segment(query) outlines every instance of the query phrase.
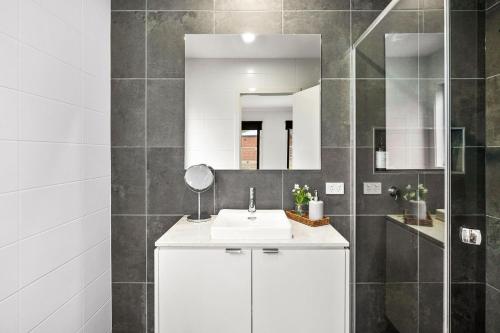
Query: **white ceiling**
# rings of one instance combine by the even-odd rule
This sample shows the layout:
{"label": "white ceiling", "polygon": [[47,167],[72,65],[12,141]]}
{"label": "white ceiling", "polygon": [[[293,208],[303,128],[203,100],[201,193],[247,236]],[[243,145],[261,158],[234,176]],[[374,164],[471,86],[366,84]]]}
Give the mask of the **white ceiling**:
{"label": "white ceiling", "polygon": [[255,41],[249,44],[244,43],[240,34],[187,34],[185,37],[185,57],[188,58],[320,58],[321,54],[321,34],[268,35],[256,35]]}
{"label": "white ceiling", "polygon": [[392,33],[385,35],[385,53],[386,57],[416,57],[417,55],[426,56],[444,48],[444,33]]}
{"label": "white ceiling", "polygon": [[241,107],[247,109],[257,109],[280,108],[291,108],[293,104],[293,95],[243,95],[241,98]]}

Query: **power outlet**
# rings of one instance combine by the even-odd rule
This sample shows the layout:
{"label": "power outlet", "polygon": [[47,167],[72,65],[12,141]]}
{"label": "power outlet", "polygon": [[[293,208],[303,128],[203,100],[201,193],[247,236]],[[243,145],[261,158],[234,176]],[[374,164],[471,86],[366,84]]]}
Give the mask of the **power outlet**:
{"label": "power outlet", "polygon": [[335,183],[326,183],[326,187],[325,192],[327,195],[334,194],[344,194],[344,183],[342,182],[337,182]]}
{"label": "power outlet", "polygon": [[364,182],[363,185],[363,193],[366,195],[378,195],[382,194],[381,183],[379,182]]}

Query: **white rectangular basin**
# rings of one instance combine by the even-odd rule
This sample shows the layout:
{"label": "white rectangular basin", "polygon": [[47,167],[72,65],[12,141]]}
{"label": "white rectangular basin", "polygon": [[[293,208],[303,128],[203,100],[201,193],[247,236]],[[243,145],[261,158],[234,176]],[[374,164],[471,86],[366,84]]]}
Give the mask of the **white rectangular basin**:
{"label": "white rectangular basin", "polygon": [[292,238],[292,228],[290,223],[283,210],[258,210],[254,213],[251,213],[246,210],[239,210],[223,209],[218,214],[211,228],[211,235],[212,239],[236,240],[280,240]]}

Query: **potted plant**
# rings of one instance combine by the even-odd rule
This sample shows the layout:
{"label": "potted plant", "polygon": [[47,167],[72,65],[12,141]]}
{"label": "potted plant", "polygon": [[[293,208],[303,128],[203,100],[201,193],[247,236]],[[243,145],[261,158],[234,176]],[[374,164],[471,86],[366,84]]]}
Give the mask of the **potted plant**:
{"label": "potted plant", "polygon": [[403,196],[404,199],[409,202],[410,206],[410,210],[409,211],[410,215],[415,216],[419,220],[423,220],[427,219],[427,208],[425,198],[428,190],[423,184],[419,184],[415,190],[410,184],[406,186],[404,195]]}
{"label": "potted plant", "polygon": [[293,190],[292,188],[292,193],[294,198],[295,206],[295,212],[300,215],[303,215],[305,207],[309,202],[312,198],[308,185],[303,185],[305,186],[301,187],[297,184],[295,184]]}

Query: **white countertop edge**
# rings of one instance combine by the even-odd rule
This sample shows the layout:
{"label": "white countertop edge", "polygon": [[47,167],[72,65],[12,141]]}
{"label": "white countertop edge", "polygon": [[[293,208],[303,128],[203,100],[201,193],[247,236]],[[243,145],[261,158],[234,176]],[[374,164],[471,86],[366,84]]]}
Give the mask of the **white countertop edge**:
{"label": "white countertop edge", "polygon": [[280,248],[299,249],[304,248],[315,249],[344,249],[349,247],[349,242],[336,230],[330,225],[318,227],[310,227],[291,220],[293,238],[288,240],[214,240],[210,238],[210,230],[213,220],[201,223],[195,223],[187,222],[185,215],[155,242],[155,247],[182,248],[197,248],[201,247],[214,248],[240,247],[247,248],[277,247]]}

